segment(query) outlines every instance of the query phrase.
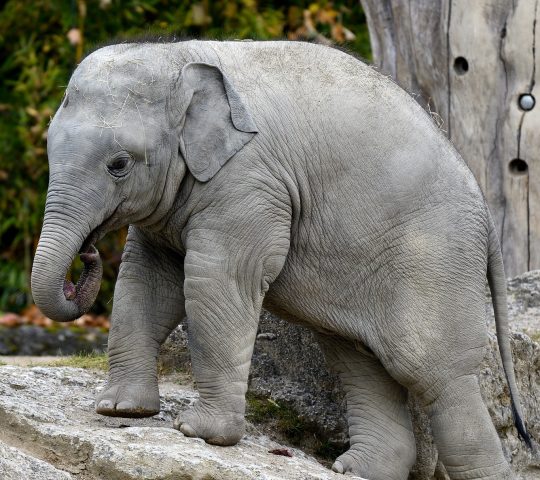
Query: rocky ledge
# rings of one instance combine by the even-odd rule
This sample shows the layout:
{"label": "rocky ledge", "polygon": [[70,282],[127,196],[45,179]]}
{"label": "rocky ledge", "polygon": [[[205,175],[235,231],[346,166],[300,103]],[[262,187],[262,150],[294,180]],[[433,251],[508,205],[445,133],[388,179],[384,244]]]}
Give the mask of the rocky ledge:
{"label": "rocky ledge", "polygon": [[[5,480],[66,480],[70,479],[93,480],[178,480],[201,479],[238,480],[247,479],[290,480],[313,479],[327,480],[344,478],[330,471],[302,452],[276,443],[261,435],[247,435],[237,446],[224,448],[210,445],[199,439],[188,438],[172,428],[172,421],[177,412],[194,402],[197,395],[190,385],[167,382],[160,384],[162,413],[149,419],[130,419],[102,417],[94,413],[94,395],[104,386],[105,373],[65,367],[38,367],[0,366],[0,479]],[[269,451],[276,450],[293,456],[276,455]]]}

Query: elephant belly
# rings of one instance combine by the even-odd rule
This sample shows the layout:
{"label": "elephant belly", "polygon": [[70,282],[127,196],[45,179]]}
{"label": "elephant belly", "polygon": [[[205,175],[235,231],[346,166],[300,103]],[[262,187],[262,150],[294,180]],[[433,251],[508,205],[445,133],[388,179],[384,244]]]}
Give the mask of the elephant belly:
{"label": "elephant belly", "polygon": [[363,337],[362,330],[374,313],[373,290],[375,289],[379,298],[391,295],[377,274],[368,273],[369,265],[346,258],[337,266],[320,264],[314,265],[314,261],[292,253],[288,258],[282,271],[267,293],[264,304],[265,308],[287,320],[304,325],[326,333],[330,332],[357,339]]}
{"label": "elephant belly", "polygon": [[446,294],[452,291],[457,297],[469,290],[483,298],[486,266],[485,209],[478,205],[448,199],[396,217],[390,222],[370,224],[359,208],[355,214],[354,209],[342,210],[348,214],[337,223],[329,222],[332,216],[326,215],[327,231],[316,236],[312,234],[293,240],[284,268],[267,293],[265,307],[279,315],[324,331],[367,342],[374,324],[390,326],[409,312],[429,303],[433,310],[446,303]]}

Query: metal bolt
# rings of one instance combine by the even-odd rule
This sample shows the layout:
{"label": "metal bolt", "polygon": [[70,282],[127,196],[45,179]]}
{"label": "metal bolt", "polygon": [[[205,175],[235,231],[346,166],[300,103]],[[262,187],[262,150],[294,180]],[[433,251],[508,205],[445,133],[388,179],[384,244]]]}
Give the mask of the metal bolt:
{"label": "metal bolt", "polygon": [[535,99],[533,95],[529,94],[521,94],[519,98],[519,105],[521,109],[525,111],[529,111],[533,109],[535,105]]}

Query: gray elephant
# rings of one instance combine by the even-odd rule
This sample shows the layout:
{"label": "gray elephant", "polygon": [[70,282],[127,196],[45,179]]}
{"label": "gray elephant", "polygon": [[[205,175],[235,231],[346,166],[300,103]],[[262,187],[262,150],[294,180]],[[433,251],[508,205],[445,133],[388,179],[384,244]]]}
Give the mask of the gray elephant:
{"label": "gray elephant", "polygon": [[[414,392],[428,412],[441,458],[451,479],[499,479],[512,477],[496,432],[480,394],[477,373],[487,341],[484,302],[486,274],[493,294],[500,350],[514,404],[516,427],[526,439],[509,346],[503,262],[493,222],[476,181],[456,151],[418,104],[395,84],[352,56],[324,46],[287,42],[217,42],[189,41],[165,44],[121,44],[103,48],[89,55],[73,73],[64,99],[48,130],[50,178],[43,228],[33,267],[32,286],[35,302],[49,318],[70,321],[90,308],[99,288],[102,266],[94,244],[109,231],[130,225],[115,293],[109,344],[110,375],[107,387],[95,402],[98,414],[131,417],[155,415],[160,409],[156,365],[159,346],[186,314],[194,377],[200,394],[198,404],[178,417],[174,426],[186,435],[224,446],[238,443],[244,432],[245,392],[261,306],[287,319],[313,328],[331,366],[340,373],[346,393],[351,448],[332,465],[335,472],[351,472],[373,480],[405,480],[416,458],[413,433],[406,402],[408,391]],[[86,266],[76,286],[64,279],[77,252]]]}

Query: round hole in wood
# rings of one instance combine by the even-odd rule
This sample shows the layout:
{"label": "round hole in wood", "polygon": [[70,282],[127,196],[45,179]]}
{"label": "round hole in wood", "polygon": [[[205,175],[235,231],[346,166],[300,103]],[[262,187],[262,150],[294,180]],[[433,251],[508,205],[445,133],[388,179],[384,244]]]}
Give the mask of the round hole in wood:
{"label": "round hole in wood", "polygon": [[517,158],[510,161],[509,166],[509,170],[511,174],[516,175],[526,175],[528,172],[528,166],[527,162],[521,159]]}
{"label": "round hole in wood", "polygon": [[455,72],[459,75],[463,75],[468,72],[469,67],[468,62],[466,58],[460,56],[455,59],[454,64],[454,68]]}

